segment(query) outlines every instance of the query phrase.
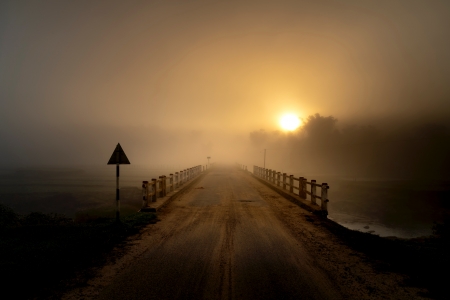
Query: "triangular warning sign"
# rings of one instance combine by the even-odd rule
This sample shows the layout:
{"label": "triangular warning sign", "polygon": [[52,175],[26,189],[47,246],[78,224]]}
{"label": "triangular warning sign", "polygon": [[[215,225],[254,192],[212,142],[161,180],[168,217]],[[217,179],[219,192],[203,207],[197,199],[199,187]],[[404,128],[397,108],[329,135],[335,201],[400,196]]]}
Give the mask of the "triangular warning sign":
{"label": "triangular warning sign", "polygon": [[120,143],[118,143],[112,155],[107,164],[130,164],[130,163],[125,153],[120,145]]}

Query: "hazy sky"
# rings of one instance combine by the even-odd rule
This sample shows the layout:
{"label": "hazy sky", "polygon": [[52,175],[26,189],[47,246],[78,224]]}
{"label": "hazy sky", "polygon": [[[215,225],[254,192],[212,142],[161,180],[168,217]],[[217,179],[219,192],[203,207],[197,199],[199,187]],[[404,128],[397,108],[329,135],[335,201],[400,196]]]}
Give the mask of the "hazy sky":
{"label": "hazy sky", "polygon": [[[450,2],[433,0],[375,1],[171,1],[4,1],[0,2],[0,151],[3,162],[58,161],[90,161],[95,158],[107,160],[118,141],[142,161],[148,146],[166,151],[176,137],[184,141],[219,133],[230,143],[234,134],[248,135],[251,131],[260,129],[277,130],[279,116],[285,112],[293,112],[304,118],[315,113],[334,116],[340,120],[433,117],[444,119],[450,115]],[[214,142],[205,137],[192,149],[202,157],[212,150]]]}

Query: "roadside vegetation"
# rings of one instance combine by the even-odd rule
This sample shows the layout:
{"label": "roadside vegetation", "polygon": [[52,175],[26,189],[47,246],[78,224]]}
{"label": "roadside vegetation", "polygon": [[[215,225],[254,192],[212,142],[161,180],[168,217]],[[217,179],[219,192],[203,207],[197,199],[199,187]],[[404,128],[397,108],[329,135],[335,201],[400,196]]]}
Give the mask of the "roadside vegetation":
{"label": "roadside vegetation", "polygon": [[139,232],[139,230],[150,223],[156,222],[156,215],[149,213],[139,213],[130,208],[121,211],[121,222],[115,222],[114,212],[102,209],[87,210],[77,214],[73,219],[57,214],[45,214],[37,212],[33,212],[26,215],[19,215],[8,207],[0,204],[0,276],[2,280],[3,293],[15,299],[42,298],[58,298],[58,291],[63,291],[68,281],[72,280],[72,285],[83,285],[94,274],[89,274],[90,267],[100,266],[105,262],[106,256],[114,247],[122,244],[126,238]]}
{"label": "roadside vegetation", "polygon": [[445,275],[450,268],[450,219],[448,216],[443,223],[435,223],[432,236],[407,239],[403,239],[394,237],[390,238],[385,238],[375,235],[347,229],[333,222],[324,222],[325,227],[338,237],[345,243],[357,251],[364,253],[378,270],[384,272],[394,272],[403,273],[409,277],[405,285],[415,286],[424,288],[428,290],[427,294],[421,295],[427,298],[438,299],[448,299],[448,276]]}

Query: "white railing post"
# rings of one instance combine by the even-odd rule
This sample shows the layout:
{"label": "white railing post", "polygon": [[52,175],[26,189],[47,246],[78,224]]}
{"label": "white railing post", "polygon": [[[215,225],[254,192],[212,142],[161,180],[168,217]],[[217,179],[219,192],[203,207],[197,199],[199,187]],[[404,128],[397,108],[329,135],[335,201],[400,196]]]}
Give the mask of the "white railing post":
{"label": "white railing post", "polygon": [[327,205],[329,201],[328,198],[328,193],[329,185],[328,187],[327,183],[322,183],[321,190],[321,197],[322,199],[321,204],[321,208],[322,210],[327,212]]}
{"label": "white railing post", "polygon": [[173,192],[174,188],[174,182],[173,178],[174,176],[171,172],[169,179],[170,188],[169,192]]}
{"label": "white railing post", "polygon": [[143,197],[142,208],[146,207],[148,204],[148,181],[143,181],[142,186]]}
{"label": "white railing post", "polygon": [[301,188],[302,194],[299,196],[305,199],[307,198],[307,192],[306,194],[307,188],[307,184],[306,186],[307,179],[303,177],[301,177]]}
{"label": "white railing post", "polygon": [[294,187],[293,184],[294,180],[293,182],[293,175],[290,175],[289,178],[289,185],[290,185],[289,189],[290,193],[293,193],[294,189],[292,188]]}
{"label": "white railing post", "polygon": [[284,173],[283,174],[283,190],[286,190],[286,175],[288,174]]}
{"label": "white railing post", "polygon": [[156,202],[157,194],[157,179],[153,178],[152,181],[152,202]]}
{"label": "white railing post", "polygon": [[163,178],[162,177],[164,176],[159,176],[158,184],[159,182],[158,186],[159,196],[158,194],[159,198],[160,198],[164,197],[163,193],[162,182],[163,182]]}
{"label": "white railing post", "polygon": [[277,172],[277,186],[280,186],[280,177],[281,173],[279,172]]}
{"label": "white railing post", "polygon": [[316,180],[311,180],[311,202],[312,204],[316,204]]}

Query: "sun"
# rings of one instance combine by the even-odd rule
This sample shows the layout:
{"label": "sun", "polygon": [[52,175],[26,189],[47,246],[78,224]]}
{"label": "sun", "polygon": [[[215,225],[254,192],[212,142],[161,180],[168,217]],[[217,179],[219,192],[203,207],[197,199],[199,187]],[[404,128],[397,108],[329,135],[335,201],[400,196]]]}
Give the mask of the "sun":
{"label": "sun", "polygon": [[285,114],[281,117],[280,122],[281,127],[285,130],[290,131],[292,131],[296,129],[300,126],[301,122],[299,118],[295,114],[291,113],[287,114]]}

